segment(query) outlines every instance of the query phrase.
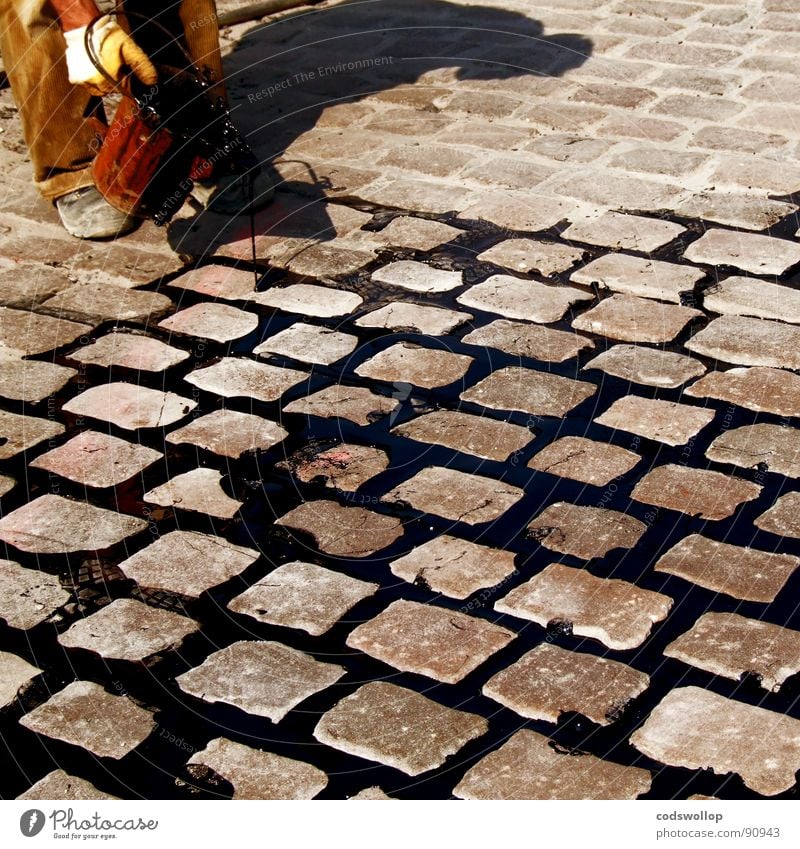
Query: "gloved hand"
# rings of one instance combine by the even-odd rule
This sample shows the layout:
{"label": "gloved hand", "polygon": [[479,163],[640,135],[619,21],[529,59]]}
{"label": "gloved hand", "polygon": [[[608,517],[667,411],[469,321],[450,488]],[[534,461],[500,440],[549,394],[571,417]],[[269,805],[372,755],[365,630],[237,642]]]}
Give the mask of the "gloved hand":
{"label": "gloved hand", "polygon": [[[150,60],[128,33],[124,31],[114,19],[106,15],[99,19],[91,29],[90,40],[96,57],[107,73],[117,83],[124,77],[123,69],[126,65],[140,81],[147,85],[154,85],[157,81],[157,72]],[[64,32],[67,47],[66,58],[70,82],[84,86],[90,93],[100,96],[110,93],[115,87],[95,66],[86,49],[85,40],[86,26]]]}

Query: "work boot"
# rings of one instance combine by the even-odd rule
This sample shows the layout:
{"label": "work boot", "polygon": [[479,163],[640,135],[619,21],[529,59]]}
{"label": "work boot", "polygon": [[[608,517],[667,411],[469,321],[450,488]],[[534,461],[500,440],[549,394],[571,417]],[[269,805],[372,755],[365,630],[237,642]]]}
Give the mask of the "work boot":
{"label": "work boot", "polygon": [[[209,211],[222,215],[236,216],[258,211],[266,206],[272,201],[275,191],[273,177],[263,171],[252,178],[250,174],[227,175],[211,182],[196,182],[190,194]],[[252,195],[250,185],[253,178]]]}
{"label": "work boot", "polygon": [[55,203],[62,225],[70,235],[83,239],[101,239],[119,236],[129,232],[139,224],[138,220],[118,210],[106,201],[96,187],[90,186],[75,190],[56,199]]}

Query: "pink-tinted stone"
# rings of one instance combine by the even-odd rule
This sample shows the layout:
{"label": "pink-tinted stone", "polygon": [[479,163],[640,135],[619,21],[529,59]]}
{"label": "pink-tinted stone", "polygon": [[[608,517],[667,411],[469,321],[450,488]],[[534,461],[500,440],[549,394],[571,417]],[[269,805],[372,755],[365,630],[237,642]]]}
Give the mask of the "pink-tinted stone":
{"label": "pink-tinted stone", "polygon": [[673,446],[685,444],[713,420],[716,411],[673,402],[628,395],[613,403],[606,412],[596,418],[596,422],[611,428],[628,432]]}
{"label": "pink-tinted stone", "polygon": [[390,413],[398,407],[398,401],[392,398],[375,394],[364,387],[353,387],[341,384],[336,384],[305,397],[296,400],[284,407],[284,412],[331,418],[339,417],[351,420],[357,424],[366,425]]}
{"label": "pink-tinted stone", "polygon": [[641,768],[623,766],[607,760],[602,760],[590,754],[560,748],[545,737],[531,730],[524,729],[517,732],[498,749],[485,756],[467,772],[453,792],[458,798],[470,800],[592,799],[599,800],[634,799],[650,790],[651,780],[649,772]]}
{"label": "pink-tinted stone", "polygon": [[710,672],[737,681],[747,674],[756,675],[762,687],[776,693],[786,679],[800,671],[800,632],[733,613],[706,613],[697,620],[690,630],[680,636],[666,647],[664,654]]}
{"label": "pink-tinted stone", "polygon": [[137,582],[140,586],[193,597],[197,597],[210,588],[220,585],[245,571],[260,556],[257,551],[230,543],[222,537],[205,535],[197,532],[176,530],[168,533],[119,564],[121,571],[129,578]]}
{"label": "pink-tinted stone", "polygon": [[273,422],[254,415],[226,409],[220,409],[196,419],[166,436],[166,441],[172,444],[193,444],[217,454],[235,459],[250,451],[265,451],[280,442],[288,436],[288,432]]}
{"label": "pink-tinted stone", "polygon": [[217,738],[210,741],[202,751],[195,752],[187,763],[207,767],[231,783],[234,789],[233,800],[289,800],[312,799],[327,786],[327,777],[325,773],[310,764],[263,751],[223,738]]}
{"label": "pink-tinted stone", "polygon": [[398,599],[375,618],[358,626],[348,637],[346,643],[350,648],[357,649],[402,671],[424,675],[441,682],[456,684],[492,655],[510,643],[517,636],[513,632],[484,620],[441,607]]}
{"label": "pink-tinted stone", "polygon": [[20,415],[0,409],[0,460],[4,460],[14,456],[34,446],[47,439],[51,439],[64,433],[65,427],[59,423],[44,419]]}
{"label": "pink-tinted stone", "polygon": [[213,653],[200,665],[177,677],[176,681],[181,690],[206,702],[230,704],[252,715],[266,717],[276,724],[296,706],[313,694],[334,684],[346,671],[342,666],[319,662],[309,655],[276,642],[239,641]]}
{"label": "pink-tinted stone", "polygon": [[771,508],[754,520],[754,524],[761,529],[783,537],[800,538],[800,492],[791,492],[782,496],[773,504]]}
{"label": "pink-tinted stone", "polygon": [[772,472],[794,478],[800,478],[800,432],[794,427],[766,424],[757,424],[738,428],[724,432],[713,441],[706,452],[706,456],[710,459],[744,468],[755,469]]}
{"label": "pink-tinted stone", "polygon": [[219,342],[228,342],[242,337],[253,331],[258,324],[258,316],[229,305],[210,302],[198,304],[181,311],[159,322],[158,326],[172,333],[194,336]]}
{"label": "pink-tinted stone", "polygon": [[619,662],[542,643],[519,660],[492,677],[483,687],[482,693],[525,717],[556,723],[563,712],[578,712],[601,725],[607,725],[617,719],[628,703],[647,689],[650,680],[647,675]]}
{"label": "pink-tinted stone", "polygon": [[249,300],[255,292],[255,279],[252,271],[213,264],[189,271],[170,282],[170,286],[225,300]]}
{"label": "pink-tinted stone", "polygon": [[516,367],[508,367],[497,370],[460,395],[461,400],[472,402],[494,409],[517,410],[534,415],[563,416],[595,393],[597,388],[594,384],[534,370]]}
{"label": "pink-tinted stone", "polygon": [[229,609],[265,623],[303,630],[315,636],[325,633],[356,604],[376,592],[379,585],[358,580],[349,576],[309,563],[296,561],[279,566],[228,604]]}
{"label": "pink-tinted stone", "polygon": [[571,267],[583,257],[585,251],[560,243],[552,243],[529,239],[509,239],[498,244],[478,255],[477,260],[485,262],[490,262],[523,273],[538,272],[546,277]]}
{"label": "pink-tinted stone", "polygon": [[653,624],[665,619],[674,601],[668,596],[640,588],[620,579],[606,579],[595,577],[587,571],[553,563],[526,583],[515,589],[495,604],[496,611],[536,622],[546,628],[552,623],[569,625],[575,635],[596,639],[613,649],[624,650],[636,648],[647,638]]}
{"label": "pink-tinted stone", "polygon": [[52,696],[49,700],[21,718],[20,724],[36,733],[84,748],[93,755],[118,760],[128,754],[148,737],[156,725],[151,713],[140,707],[127,697],[112,695],[97,684],[89,681],[74,681]]}
{"label": "pink-tinted stone", "polygon": [[313,734],[321,743],[356,756],[397,768],[408,775],[418,775],[441,766],[449,756],[459,751],[464,745],[488,731],[488,722],[482,717],[443,706],[413,691],[386,682],[370,682],[339,702],[321,718]]}
{"label": "pink-tinted stone", "polygon": [[697,687],[681,687],[673,690],[657,705],[643,726],[632,735],[631,743],[645,755],[666,764],[691,769],[710,769],[717,774],[738,773],[746,785],[756,792],[770,797],[795,786],[795,774],[800,768],[800,721],[778,713],[730,699]]}
{"label": "pink-tinted stone", "polygon": [[544,323],[550,323],[560,320],[571,306],[577,303],[592,301],[594,296],[574,288],[562,286],[549,286],[539,282],[505,275],[495,275],[482,282],[471,287],[457,298],[458,302],[468,307],[502,315],[508,318]]}
{"label": "pink-tinted stone", "polygon": [[448,385],[463,378],[473,361],[472,357],[442,350],[427,348],[407,342],[401,342],[395,344],[367,360],[355,370],[357,375],[384,381],[409,383],[429,389]]}
{"label": "pink-tinted stone", "polygon": [[448,334],[454,329],[473,317],[470,313],[411,303],[396,302],[388,305],[367,314],[354,322],[355,326],[386,329],[401,332],[410,332],[436,336]]}
{"label": "pink-tinted stone", "polygon": [[386,494],[381,501],[405,503],[416,510],[473,525],[496,520],[521,499],[524,493],[521,489],[489,478],[442,467],[431,466],[424,469]]}
{"label": "pink-tinted stone", "polygon": [[308,363],[329,365],[349,355],[356,348],[358,341],[356,336],[319,326],[297,322],[288,328],[271,336],[256,347],[252,352],[259,356],[279,355]]}
{"label": "pink-tinted stone", "polygon": [[70,500],[57,495],[47,494],[37,498],[0,519],[0,539],[24,551],[45,554],[85,551],[103,550],[146,528],[148,523],[140,519],[114,511],[102,509],[88,503]]}
{"label": "pink-tinted stone", "polygon": [[377,448],[353,444],[341,443],[324,450],[318,451],[309,446],[290,458],[285,464],[301,481],[306,482],[322,479],[327,487],[353,493],[365,482],[386,469],[389,464],[388,454]]}
{"label": "pink-tinted stone", "polygon": [[675,464],[670,464],[654,469],[641,479],[631,494],[631,499],[710,520],[719,520],[731,516],[741,504],[757,498],[763,487],[739,478],[713,471],[694,469]]}
{"label": "pink-tinted stone", "polygon": [[635,345],[615,345],[588,362],[583,369],[599,369],[610,375],[632,382],[653,386],[669,388],[677,388],[693,377],[698,377],[706,372],[705,366],[696,359],[681,354]]}
{"label": "pink-tinted stone", "polygon": [[266,402],[276,401],[289,389],[306,379],[308,375],[304,372],[260,363],[244,358],[225,357],[213,365],[195,370],[184,378],[187,382],[205,391],[226,397],[247,397]]}
{"label": "pink-tinted stone", "polygon": [[584,507],[559,501],[548,506],[528,526],[529,533],[546,548],[565,554],[569,554],[586,560],[602,557],[615,548],[633,548],[646,529],[646,524],[621,512],[599,507]]}
{"label": "pink-tinted stone", "polygon": [[574,332],[567,332],[537,325],[499,319],[489,324],[472,331],[462,338],[463,343],[494,348],[516,356],[532,358],[546,362],[564,362],[577,356],[582,350],[594,348],[594,342]]}
{"label": "pink-tinted stone", "polygon": [[730,315],[724,315],[710,322],[705,328],[688,340],[686,347],[691,351],[726,362],[745,365],[793,369],[800,369],[800,327],[764,319]]}
{"label": "pink-tinted stone", "polygon": [[81,433],[63,445],[41,455],[28,465],[43,469],[87,486],[98,487],[114,486],[138,474],[161,457],[162,453],[138,444],[130,443],[110,435],[89,430]]}
{"label": "pink-tinted stone", "polygon": [[196,402],[171,392],[164,392],[135,384],[121,383],[108,383],[87,390],[64,405],[62,409],[79,417],[85,416],[99,420],[109,422],[126,429],[152,428],[166,426],[182,419],[197,406]]}
{"label": "pink-tinted stone", "polygon": [[0,560],[0,619],[4,620],[10,627],[26,630],[33,628],[70,600],[70,594],[62,588],[57,576],[50,575],[44,572],[25,568],[12,561]]}
{"label": "pink-tinted stone", "polygon": [[167,369],[189,358],[189,353],[147,336],[120,331],[110,333],[69,353],[69,359],[89,365],[96,365],[106,367],[122,367],[137,371],[159,372]]}
{"label": "pink-tinted stone", "polygon": [[596,283],[613,291],[641,297],[680,303],[681,292],[692,292],[695,284],[706,275],[703,271],[692,267],[622,254],[607,254],[578,269],[570,276],[573,282],[589,286]]}
{"label": "pink-tinted stone", "polygon": [[641,342],[660,343],[669,342],[676,338],[689,322],[703,314],[698,310],[662,303],[657,303],[633,296],[617,294],[603,300],[599,305],[577,317],[572,323],[573,328],[629,342]]}
{"label": "pink-tinted stone", "polygon": [[206,468],[198,468],[188,472],[175,476],[164,484],[156,487],[145,493],[143,497],[145,501],[167,507],[177,507],[184,510],[198,512],[224,519],[231,519],[244,503],[228,496],[221,486],[222,473],[214,469]]}
{"label": "pink-tinted stone", "polygon": [[274,288],[254,294],[253,301],[263,306],[273,307],[284,312],[316,317],[335,317],[348,315],[362,303],[363,299],[357,294],[337,289],[304,283],[298,283],[282,288]]}
{"label": "pink-tinted stone", "polygon": [[716,541],[698,534],[692,534],[683,539],[663,555],[654,566],[655,571],[674,575],[718,593],[723,593],[738,599],[767,603],[772,602],[800,564],[800,558],[785,554],[772,553]]}
{"label": "pink-tinted stone", "polygon": [[408,260],[402,260],[386,265],[372,273],[372,281],[391,285],[418,292],[440,292],[447,291],[462,285],[462,271],[447,271],[434,268],[419,262]]}
{"label": "pink-tinted stone", "polygon": [[311,535],[322,552],[339,557],[366,557],[390,545],[402,536],[404,523],[399,519],[373,512],[357,506],[345,507],[333,501],[311,501],[303,503],[276,520],[276,524]]}
{"label": "pink-tinted stone", "polygon": [[734,368],[725,371],[715,371],[708,374],[686,388],[684,394],[691,397],[720,399],[759,412],[769,412],[781,416],[800,417],[800,376],[784,370],[762,367]]}
{"label": "pink-tinted stone", "polygon": [[417,584],[456,599],[464,599],[480,589],[496,586],[516,572],[513,553],[477,544],[442,534],[414,549],[406,555],[393,561],[390,565],[393,574],[411,583]]}
{"label": "pink-tinted stone", "polygon": [[598,486],[604,486],[632,469],[642,459],[633,452],[616,446],[594,441],[583,437],[563,437],[536,454],[528,463],[528,467],[540,471]]}
{"label": "pink-tinted stone", "polygon": [[28,356],[46,352],[64,346],[91,332],[92,325],[39,314],[0,306],[0,348],[6,348]]}

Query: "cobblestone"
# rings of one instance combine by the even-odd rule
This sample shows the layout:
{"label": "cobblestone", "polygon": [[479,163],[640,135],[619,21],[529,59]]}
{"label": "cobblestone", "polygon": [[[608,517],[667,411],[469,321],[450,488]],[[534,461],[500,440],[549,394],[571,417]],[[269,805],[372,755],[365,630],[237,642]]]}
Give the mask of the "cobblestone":
{"label": "cobblestone", "polygon": [[0,651],[0,709],[8,707],[16,701],[18,692],[43,671],[32,665],[22,658],[15,654]]}
{"label": "cobblestone", "polygon": [[449,291],[462,285],[462,272],[440,270],[419,262],[407,260],[401,260],[385,266],[371,275],[373,281],[403,288],[411,291],[428,293]]}
{"label": "cobblestone", "polygon": [[725,371],[714,371],[684,389],[684,394],[691,397],[720,399],[745,408],[761,412],[770,412],[780,416],[800,417],[800,377],[788,371],[762,367],[734,368]]}
{"label": "cobblestone", "polygon": [[0,560],[0,617],[11,627],[24,630],[29,630],[47,619],[60,607],[69,601],[71,595],[62,588],[57,577],[38,570],[24,568],[15,562],[7,560]]}
{"label": "cobblestone", "polygon": [[628,395],[617,401],[604,413],[595,419],[598,424],[636,434],[669,445],[683,445],[695,436],[714,419],[716,412],[683,404]]}
{"label": "cobblestone", "polygon": [[497,349],[513,355],[540,360],[546,362],[563,362],[575,358],[581,351],[595,347],[593,342],[578,334],[536,325],[499,319],[472,331],[462,338],[462,342]]}
{"label": "cobblestone", "polygon": [[77,374],[77,370],[50,363],[17,359],[14,355],[5,357],[0,347],[0,396],[8,399],[29,402],[38,402],[56,393],[64,387],[67,382]]}
{"label": "cobblestone", "polygon": [[233,459],[239,458],[248,451],[265,451],[280,442],[288,436],[288,432],[273,422],[254,415],[225,409],[221,409],[195,419],[190,423],[167,434],[166,441],[175,445],[190,444]]}
{"label": "cobblestone", "polygon": [[393,330],[397,332],[410,332],[436,336],[449,334],[453,330],[474,317],[470,313],[410,303],[392,303],[360,318],[353,323],[357,326]]}
{"label": "cobblestone", "polygon": [[477,260],[495,264],[522,273],[536,272],[545,276],[550,276],[558,272],[567,270],[584,257],[584,251],[561,244],[544,242],[528,239],[513,239],[504,241],[478,255]]}
{"label": "cobblestone", "polygon": [[372,421],[392,413],[399,404],[395,399],[375,394],[363,387],[355,387],[337,384],[292,402],[284,407],[284,412],[331,418],[339,417],[350,420],[361,425],[367,425]]}
{"label": "cobblestone", "polygon": [[698,310],[668,304],[656,303],[634,296],[617,294],[603,300],[599,305],[577,317],[572,323],[573,328],[623,341],[632,342],[666,343],[675,339],[692,320],[702,315]]}
{"label": "cobblestone", "polygon": [[611,212],[607,212],[599,216],[576,221],[567,228],[562,235],[569,240],[616,249],[628,249],[649,253],[669,243],[685,232],[685,228],[677,224],[653,218]]}
{"label": "cobblestone", "polygon": [[68,359],[85,364],[109,367],[127,368],[137,372],[161,372],[189,358],[189,353],[147,336],[122,332],[114,332],[101,337],[96,340],[69,353]]}
{"label": "cobblestone", "polygon": [[761,529],[783,537],[800,538],[800,493],[790,492],[780,498],[764,513],[755,520],[754,524]]}
{"label": "cobblestone", "polygon": [[228,398],[235,397],[245,397],[267,402],[276,401],[289,389],[306,379],[307,373],[294,369],[282,368],[236,357],[225,357],[214,364],[191,372],[184,380],[200,389]]}
{"label": "cobblestone", "polygon": [[84,416],[109,423],[128,430],[163,427],[181,420],[197,406],[196,402],[171,392],[164,392],[139,385],[117,382],[90,388],[65,404],[62,409],[80,418]]}
{"label": "cobblestone", "polygon": [[762,318],[779,320],[800,325],[800,292],[787,287],[752,278],[738,277],[729,277],[704,293],[703,303],[705,308],[713,313],[753,316]]}
{"label": "cobblestone", "polygon": [[34,417],[20,415],[0,410],[0,460],[8,459],[44,441],[61,435],[65,429],[60,423]]}
{"label": "cobblestone", "polygon": [[760,275],[780,275],[800,261],[800,245],[788,241],[760,235],[727,230],[711,229],[688,247],[684,253],[685,258],[691,261],[716,266],[731,266]]}
{"label": "cobblestone", "polygon": [[229,305],[216,303],[201,303],[181,311],[160,322],[158,326],[172,333],[193,336],[220,342],[228,342],[242,337],[253,331],[259,322],[257,316]]}
{"label": "cobblestone", "polygon": [[356,375],[394,383],[399,382],[408,383],[430,389],[447,385],[463,379],[473,361],[472,357],[453,353],[448,351],[429,348],[408,342],[399,342],[372,357],[355,369]]}
{"label": "cobblestone", "polygon": [[[585,370],[598,369],[608,374],[630,382],[659,387],[670,388],[680,387],[690,379],[705,374],[705,366],[697,360],[677,353],[632,345],[615,345],[591,360],[584,366]],[[688,387],[685,394],[693,394]]]}
{"label": "cobblestone", "polygon": [[800,477],[800,434],[792,428],[766,424],[758,424],[738,428],[724,432],[712,442],[705,455],[710,459],[749,469],[762,469],[795,478]]}
{"label": "cobblestone", "polygon": [[221,486],[222,473],[216,470],[207,468],[199,468],[173,477],[165,483],[144,493],[144,501],[166,507],[177,507],[183,510],[198,512],[223,519],[231,519],[238,511],[244,503],[228,496]]}
{"label": "cobblestone", "polygon": [[535,455],[528,463],[528,467],[543,472],[597,486],[604,486],[628,472],[637,465],[641,458],[634,452],[615,446],[581,437],[572,437],[568,436],[557,440]]}
{"label": "cobblestone", "polygon": [[98,790],[93,784],[79,777],[70,775],[59,769],[51,772],[34,784],[26,791],[18,796],[19,800],[57,800],[73,801],[115,800],[119,798]]}

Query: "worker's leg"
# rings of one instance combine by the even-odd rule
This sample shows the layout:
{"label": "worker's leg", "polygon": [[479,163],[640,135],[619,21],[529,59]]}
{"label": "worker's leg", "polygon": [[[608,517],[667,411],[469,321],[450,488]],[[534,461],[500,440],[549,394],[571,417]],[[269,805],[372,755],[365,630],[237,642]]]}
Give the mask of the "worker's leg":
{"label": "worker's leg", "polygon": [[47,0],[0,0],[0,48],[15,100],[19,108],[23,131],[33,166],[35,184],[45,198],[54,199],[79,188],[94,185],[89,168],[96,149],[96,126],[86,119],[100,103],[81,88],[69,83],[64,53],[65,47],[63,36]]}

